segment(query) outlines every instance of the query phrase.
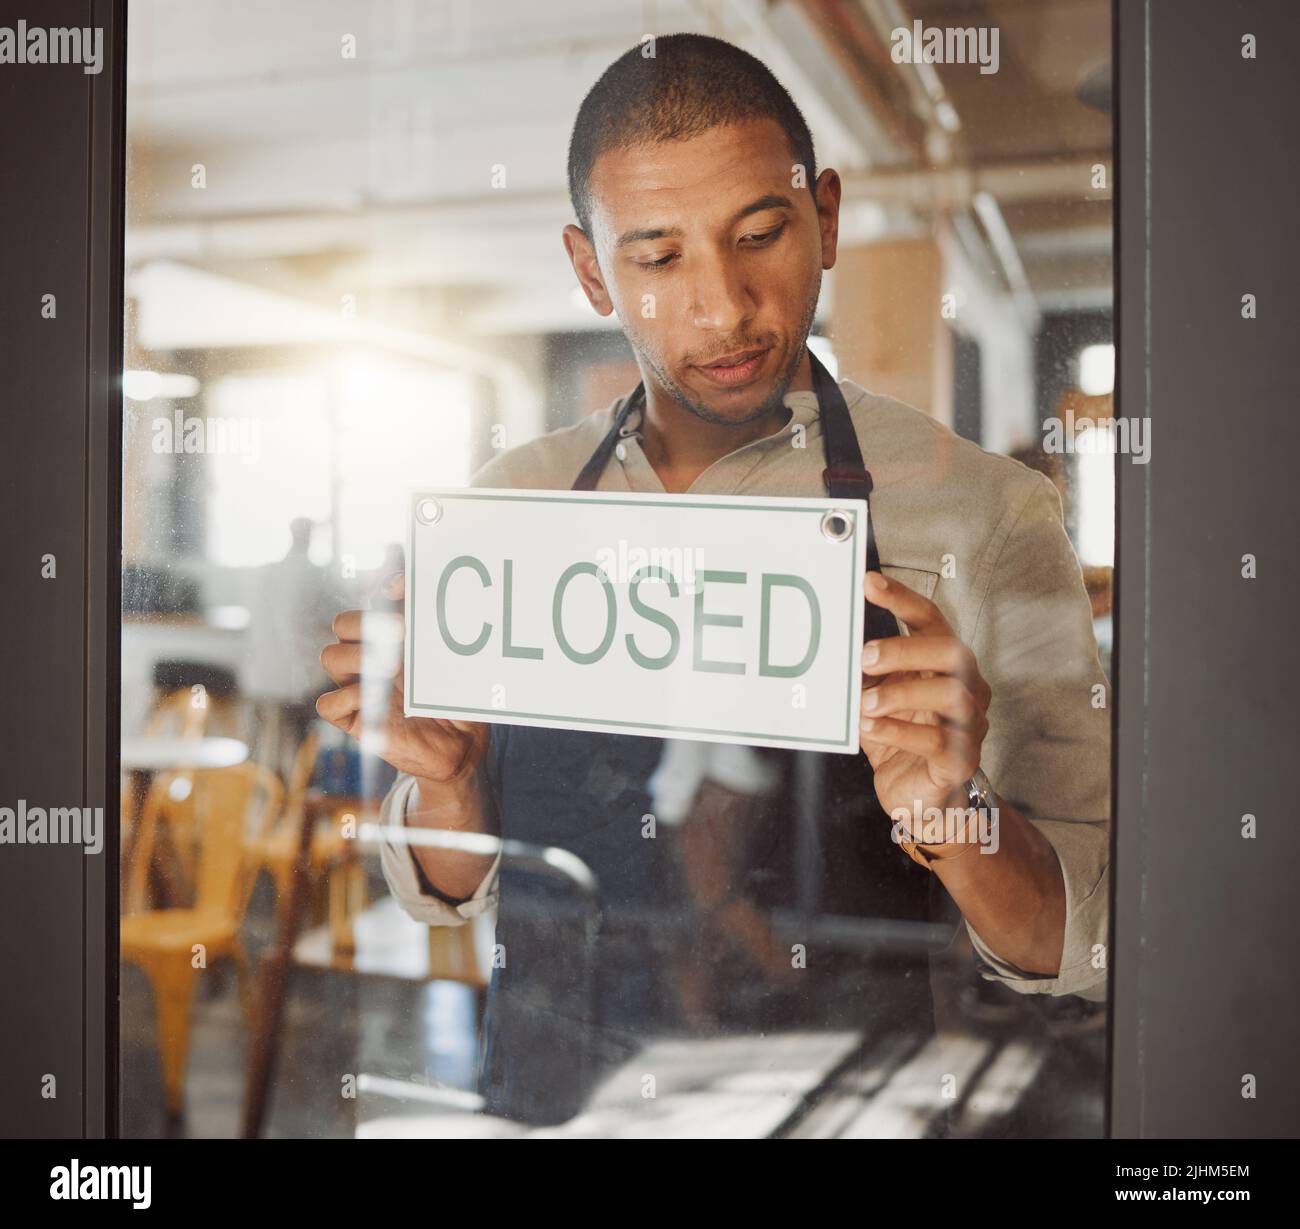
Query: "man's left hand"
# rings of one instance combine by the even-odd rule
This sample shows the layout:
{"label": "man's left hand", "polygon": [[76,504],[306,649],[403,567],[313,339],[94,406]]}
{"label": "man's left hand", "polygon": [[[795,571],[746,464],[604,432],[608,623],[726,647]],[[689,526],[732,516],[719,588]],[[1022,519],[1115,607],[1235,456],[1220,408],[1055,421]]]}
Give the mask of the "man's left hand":
{"label": "man's left hand", "polygon": [[[860,744],[874,770],[876,794],[886,814],[904,811],[919,822],[926,808],[954,806],[955,790],[979,769],[982,743],[989,727],[986,715],[992,693],[973,656],[932,601],[878,572],[866,573],[866,600],[891,612],[911,633],[867,642],[862,653],[863,690]],[[915,836],[916,821],[904,825]]]}

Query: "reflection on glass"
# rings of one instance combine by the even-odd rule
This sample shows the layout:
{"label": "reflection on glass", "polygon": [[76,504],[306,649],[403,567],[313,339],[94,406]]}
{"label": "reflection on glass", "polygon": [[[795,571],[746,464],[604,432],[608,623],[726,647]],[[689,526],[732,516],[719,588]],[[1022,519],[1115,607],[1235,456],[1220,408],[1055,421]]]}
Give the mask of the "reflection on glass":
{"label": "reflection on glass", "polygon": [[[894,56],[889,5],[863,4],[833,28],[800,6],[712,5],[708,31],[760,58],[803,112],[816,151],[810,177],[785,123],[703,114],[594,153],[592,201],[570,201],[567,155],[582,100],[613,61],[667,79],[675,52],[665,33],[704,25],[693,6],[668,6],[649,45],[641,3],[590,3],[561,16],[529,5],[371,4],[336,32],[303,0],[253,25],[229,23],[216,3],[131,6],[122,629],[122,1130],[127,1134],[371,1136],[863,1136],[1100,1135],[1103,1103],[1109,668],[1114,469],[1142,446],[1112,415],[1110,124],[1094,85],[1108,72],[1110,12],[1104,0],[1075,4],[1064,27],[1042,5],[1000,12],[997,64]],[[979,762],[1006,817],[993,863],[1021,868],[995,885],[957,867],[928,869],[891,837],[892,801],[924,793],[894,762],[679,739],[402,718],[399,667],[409,491],[482,485],[568,490],[631,390],[650,379],[650,411],[627,419],[601,488],[820,496],[827,464],[804,339],[844,398],[875,485],[870,499],[885,575],[935,604],[992,688]],[[839,172],[837,251],[827,260],[814,203],[824,169]],[[708,90],[723,111],[755,95],[725,55],[712,63]],[[1068,885],[1062,961],[1041,954],[1058,863]],[[914,6],[927,24],[979,30],[985,5]],[[572,263],[560,238],[575,218],[588,221],[597,259]],[[675,191],[637,196],[659,174]]]}

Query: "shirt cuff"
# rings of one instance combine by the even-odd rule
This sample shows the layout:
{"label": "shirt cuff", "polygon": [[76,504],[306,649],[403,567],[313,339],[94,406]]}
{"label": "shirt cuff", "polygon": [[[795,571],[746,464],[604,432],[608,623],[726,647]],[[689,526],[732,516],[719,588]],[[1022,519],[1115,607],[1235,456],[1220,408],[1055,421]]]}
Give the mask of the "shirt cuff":
{"label": "shirt cuff", "polygon": [[415,857],[414,848],[393,831],[404,829],[406,812],[416,793],[416,782],[412,776],[400,774],[381,805],[379,820],[383,837],[380,847],[381,867],[391,892],[403,910],[415,920],[429,925],[459,926],[496,907],[498,896],[498,876],[501,854],[499,850],[486,874],[468,900],[458,902],[440,893],[427,882]]}
{"label": "shirt cuff", "polygon": [[1065,932],[1060,971],[1054,976],[1025,972],[993,952],[967,921],[966,928],[976,953],[978,970],[986,979],[1000,981],[1011,989],[1023,994],[1074,995],[1093,1001],[1106,1000],[1107,940],[1109,917],[1108,824],[1101,821],[1032,821],[1052,845],[1061,867],[1066,900]]}

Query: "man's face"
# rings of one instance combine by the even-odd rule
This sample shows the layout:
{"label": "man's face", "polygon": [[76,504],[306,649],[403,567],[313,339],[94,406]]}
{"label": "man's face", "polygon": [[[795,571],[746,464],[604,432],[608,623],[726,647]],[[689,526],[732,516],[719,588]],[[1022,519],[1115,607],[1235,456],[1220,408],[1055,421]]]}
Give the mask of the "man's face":
{"label": "man's face", "polygon": [[706,421],[723,424],[748,423],[777,409],[797,369],[816,306],[822,270],[834,264],[840,182],[832,170],[818,178],[816,201],[797,173],[786,134],[776,122],[765,119],[713,128],[697,137],[605,152],[597,159],[591,175],[591,244],[575,226],[564,235],[576,272],[597,312],[615,311],[645,373],[687,409]]}

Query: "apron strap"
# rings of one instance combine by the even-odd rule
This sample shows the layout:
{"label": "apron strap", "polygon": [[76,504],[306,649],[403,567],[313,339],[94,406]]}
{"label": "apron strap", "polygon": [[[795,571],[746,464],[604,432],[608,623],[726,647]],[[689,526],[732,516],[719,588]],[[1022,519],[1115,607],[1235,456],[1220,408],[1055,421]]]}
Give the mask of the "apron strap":
{"label": "apron strap", "polygon": [[610,428],[579,474],[571,489],[576,490],[594,490],[621,437],[622,431],[632,411],[645,402],[644,384],[638,384],[637,388],[628,396]]}
{"label": "apron strap", "polygon": [[[819,407],[826,467],[823,471],[823,481],[831,498],[868,500],[875,484],[864,462],[856,431],[839,385],[810,348],[808,354]],[[872,640],[900,635],[898,623],[890,612],[867,601],[865,605],[865,637]],[[873,517],[869,512],[867,526],[866,565],[867,571],[881,571],[881,566]]]}

